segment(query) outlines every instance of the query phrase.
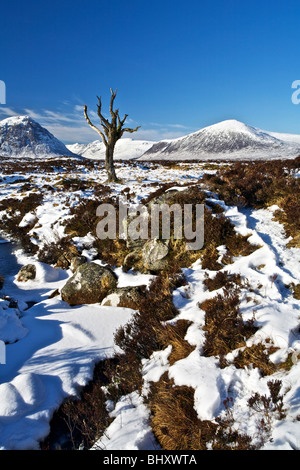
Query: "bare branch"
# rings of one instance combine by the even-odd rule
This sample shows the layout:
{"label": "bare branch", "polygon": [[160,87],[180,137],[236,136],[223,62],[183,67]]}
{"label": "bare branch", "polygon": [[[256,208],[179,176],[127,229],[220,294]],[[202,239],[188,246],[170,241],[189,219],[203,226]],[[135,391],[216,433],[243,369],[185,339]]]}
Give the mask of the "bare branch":
{"label": "bare branch", "polygon": [[101,97],[98,97],[97,95],[98,100],[97,111],[97,113],[99,117],[103,128],[108,131],[110,124],[108,120],[102,115],[101,111],[102,105],[101,101]]}
{"label": "bare branch", "polygon": [[117,88],[115,92],[114,93],[112,89],[110,89],[111,93],[110,108],[110,113],[113,119],[115,119],[116,116],[114,111],[113,110],[113,105],[117,92]]}
{"label": "bare branch", "polygon": [[91,122],[89,117],[87,113],[87,107],[88,106],[84,105],[84,115],[87,122],[90,126],[92,128],[97,132],[99,133],[103,141],[106,146],[108,145],[108,143],[104,135],[100,129],[99,129]]}
{"label": "bare branch", "polygon": [[122,129],[122,136],[124,132],[127,132],[132,133],[137,131],[141,126],[136,127],[135,129],[127,128]]}
{"label": "bare branch", "polygon": [[122,121],[120,121],[120,124],[122,128],[128,116],[126,113]]}

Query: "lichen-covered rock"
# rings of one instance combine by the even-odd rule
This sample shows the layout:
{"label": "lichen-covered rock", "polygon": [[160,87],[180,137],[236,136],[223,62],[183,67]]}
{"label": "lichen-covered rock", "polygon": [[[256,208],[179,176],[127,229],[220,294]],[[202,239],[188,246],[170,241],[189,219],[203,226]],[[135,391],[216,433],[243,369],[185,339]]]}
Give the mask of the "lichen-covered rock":
{"label": "lichen-covered rock", "polygon": [[80,265],[74,274],[71,278],[70,277],[61,291],[62,299],[72,306],[85,304],[100,303],[112,291],[117,287],[117,277],[113,271],[110,268],[101,266],[93,262]]}
{"label": "lichen-covered rock", "polygon": [[137,310],[139,309],[141,302],[145,295],[146,286],[129,286],[127,287],[117,288],[102,301],[101,305],[105,306],[109,306],[131,308]]}
{"label": "lichen-covered rock", "polygon": [[17,281],[22,282],[26,282],[29,280],[34,280],[36,277],[36,266],[32,264],[30,264],[23,266],[19,271],[17,277]]}
{"label": "lichen-covered rock", "polygon": [[148,270],[154,272],[162,270],[168,265],[168,258],[167,258],[169,251],[168,240],[164,241],[155,239],[151,240],[148,240],[145,244],[142,251],[142,255],[144,267]]}

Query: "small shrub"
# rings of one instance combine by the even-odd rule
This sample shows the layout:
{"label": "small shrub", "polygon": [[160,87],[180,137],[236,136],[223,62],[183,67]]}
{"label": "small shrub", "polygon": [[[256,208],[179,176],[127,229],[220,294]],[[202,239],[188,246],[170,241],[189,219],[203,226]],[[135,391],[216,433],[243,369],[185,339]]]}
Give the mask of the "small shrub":
{"label": "small shrub", "polygon": [[93,445],[101,436],[112,421],[106,407],[106,400],[105,387],[108,383],[105,373],[107,365],[106,361],[96,364],[94,371],[93,378],[82,390],[79,396],[67,399],[55,412],[50,423],[50,433],[41,445],[41,450],[57,450],[61,449],[66,450],[78,450],[80,446],[86,449],[90,449]]}
{"label": "small shrub", "polygon": [[73,191],[86,190],[89,186],[89,184],[79,178],[63,178],[63,179],[56,183],[55,186],[57,187],[61,187],[63,191]]}
{"label": "small shrub", "polygon": [[204,180],[213,191],[217,192],[220,198],[230,205],[236,205],[242,207],[247,207],[262,208],[277,204],[281,209],[275,213],[276,219],[280,221],[284,225],[287,235],[293,238],[288,246],[300,246],[299,228],[300,212],[300,187],[299,180],[296,176],[296,172],[299,171],[300,163],[300,157],[293,160],[281,160],[265,162],[236,162],[227,166],[220,167],[215,175],[208,174],[204,175]]}
{"label": "small shrub", "polygon": [[290,287],[290,288],[292,291],[293,295],[295,299],[300,300],[300,284],[296,284],[292,283]]}
{"label": "small shrub", "polygon": [[255,450],[255,446],[251,443],[252,441],[251,437],[245,434],[240,432],[237,428],[236,422],[234,418],[232,410],[233,401],[232,397],[227,397],[223,402],[225,410],[225,415],[216,418],[215,421],[218,423],[219,427],[218,427],[212,448],[214,450],[223,450],[227,449],[234,450]]}
{"label": "small shrub", "polygon": [[211,291],[219,289],[223,287],[228,288],[235,286],[233,285],[237,285],[241,286],[242,284],[242,279],[240,274],[230,274],[226,271],[218,271],[214,278],[210,278],[209,276],[206,272],[205,274],[205,278],[204,283],[210,292]]}
{"label": "small shrub", "polygon": [[294,192],[283,197],[279,202],[280,210],[277,210],[274,214],[275,220],[278,220],[284,226],[287,237],[292,237],[292,239],[287,246],[292,247],[300,247],[300,184],[298,187],[294,188]]}
{"label": "small shrub", "polygon": [[283,420],[287,414],[283,404],[283,397],[280,393],[282,383],[279,379],[274,381],[269,381],[267,384],[270,392],[270,396],[262,395],[257,392],[249,398],[248,405],[257,415],[257,425],[258,431],[257,433],[258,447],[262,447],[271,437],[272,423],[273,420]]}
{"label": "small shrub", "polygon": [[221,263],[218,261],[219,257],[219,253],[216,247],[215,243],[210,243],[205,246],[201,260],[201,265],[203,269],[214,271],[220,270],[223,267]]}
{"label": "small shrub", "polygon": [[153,280],[141,301],[138,312],[135,313],[130,321],[125,326],[118,329],[115,335],[115,342],[122,350],[126,354],[134,353],[139,360],[143,358],[149,358],[153,351],[160,349],[160,344],[159,333],[162,327],[161,322],[173,319],[177,312],[172,300],[172,288],[171,283],[167,275],[162,273]]}
{"label": "small shrub", "polygon": [[68,269],[72,257],[80,254],[77,249],[73,244],[70,237],[66,237],[60,238],[58,237],[56,241],[49,243],[45,243],[39,250],[37,254],[39,261],[47,264],[54,265],[63,269]]}
{"label": "small shrub", "polygon": [[233,350],[245,345],[245,339],[250,337],[256,330],[253,325],[253,321],[244,323],[241,316],[239,308],[239,290],[236,286],[235,288],[225,288],[223,294],[219,294],[214,298],[206,300],[198,306],[205,311],[205,325],[203,328],[205,332],[205,342],[203,346],[203,352],[205,356],[222,356]]}

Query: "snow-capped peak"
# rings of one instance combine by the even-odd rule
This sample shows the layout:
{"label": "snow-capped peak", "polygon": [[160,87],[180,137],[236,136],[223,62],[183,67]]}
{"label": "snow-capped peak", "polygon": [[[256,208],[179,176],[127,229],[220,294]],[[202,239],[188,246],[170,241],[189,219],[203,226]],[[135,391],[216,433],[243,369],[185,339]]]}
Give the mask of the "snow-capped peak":
{"label": "snow-capped peak", "polygon": [[33,120],[27,115],[21,115],[19,116],[13,116],[0,121],[0,127],[6,126],[7,125],[11,126],[23,124],[26,124],[31,121],[33,122]]}
{"label": "snow-capped peak", "polygon": [[27,115],[22,115],[20,116],[13,116],[0,121],[0,156],[17,157],[27,157],[31,158],[42,157],[42,158],[60,156],[75,156],[65,145],[51,134],[48,130],[44,128],[37,122]]}
{"label": "snow-capped peak", "polygon": [[263,131],[258,128],[248,125],[240,121],[236,120],[225,120],[220,122],[202,129],[198,132],[210,132],[216,135],[221,134],[243,134],[247,136],[257,140],[261,139],[269,141],[278,141],[278,139]]}
{"label": "snow-capped peak", "polygon": [[170,159],[176,160],[199,159],[229,159],[233,158],[238,159],[293,158],[299,154],[300,148],[294,144],[289,145],[284,141],[267,132],[255,127],[246,124],[237,120],[232,119],[220,122],[203,128],[189,135],[170,141],[162,141],[154,144],[140,159]]}

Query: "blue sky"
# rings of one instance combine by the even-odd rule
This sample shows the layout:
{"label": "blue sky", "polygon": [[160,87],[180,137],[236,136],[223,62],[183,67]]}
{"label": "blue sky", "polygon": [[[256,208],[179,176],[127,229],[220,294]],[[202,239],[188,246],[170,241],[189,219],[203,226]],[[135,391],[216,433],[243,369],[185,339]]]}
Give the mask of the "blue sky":
{"label": "blue sky", "polygon": [[66,143],[89,142],[98,138],[98,134],[89,128],[83,118],[82,105],[87,104],[92,117],[97,125],[96,107],[97,95],[102,95],[104,114],[108,108],[111,87],[118,90],[116,101],[121,115],[128,114],[128,126],[142,125],[141,130],[130,136],[137,139],[156,140],[181,136],[225,119],[236,119],[265,130],[300,134],[300,106],[292,103],[292,83],[300,78],[299,46],[300,42],[300,0],[255,0],[247,2],[243,0],[188,1],[168,0],[53,0],[49,2],[38,0],[10,0],[0,4],[0,79],[6,83],[6,104],[0,104],[0,120],[15,114],[29,114]]}

